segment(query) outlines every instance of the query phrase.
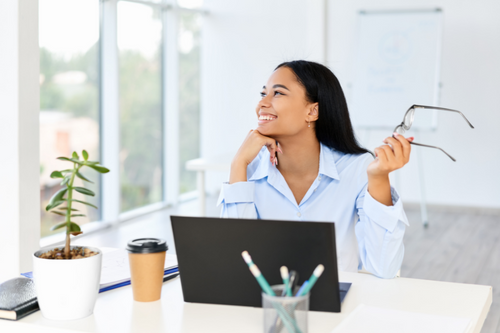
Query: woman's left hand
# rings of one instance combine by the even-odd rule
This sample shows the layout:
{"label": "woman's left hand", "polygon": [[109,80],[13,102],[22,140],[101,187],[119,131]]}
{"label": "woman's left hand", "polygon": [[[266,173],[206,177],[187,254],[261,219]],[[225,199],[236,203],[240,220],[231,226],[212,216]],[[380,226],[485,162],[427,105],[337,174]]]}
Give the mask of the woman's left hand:
{"label": "woman's left hand", "polygon": [[369,177],[374,178],[387,177],[389,173],[401,168],[408,163],[410,157],[411,147],[410,143],[415,138],[411,137],[406,139],[401,134],[394,133],[394,137],[387,137],[383,142],[387,144],[376,148],[374,151],[376,157],[374,161],[369,164],[367,171]]}

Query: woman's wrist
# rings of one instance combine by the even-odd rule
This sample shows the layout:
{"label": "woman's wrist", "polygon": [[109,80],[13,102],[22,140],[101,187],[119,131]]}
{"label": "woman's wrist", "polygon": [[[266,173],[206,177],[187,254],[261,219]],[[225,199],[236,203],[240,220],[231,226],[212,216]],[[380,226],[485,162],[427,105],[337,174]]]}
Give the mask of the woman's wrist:
{"label": "woman's wrist", "polygon": [[374,199],[383,204],[387,206],[391,206],[393,205],[390,185],[389,174],[383,175],[372,175],[368,174],[368,190],[370,194]]}
{"label": "woman's wrist", "polygon": [[231,164],[230,174],[230,178],[229,183],[232,184],[238,182],[246,182],[247,180],[247,164],[243,162],[237,160],[233,160]]}

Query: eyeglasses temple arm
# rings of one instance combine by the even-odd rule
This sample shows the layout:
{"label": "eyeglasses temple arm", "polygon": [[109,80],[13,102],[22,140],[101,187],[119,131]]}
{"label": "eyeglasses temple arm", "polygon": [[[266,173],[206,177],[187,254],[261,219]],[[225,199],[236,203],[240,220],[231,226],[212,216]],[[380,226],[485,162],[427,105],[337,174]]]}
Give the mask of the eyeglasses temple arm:
{"label": "eyeglasses temple arm", "polygon": [[447,111],[455,112],[460,114],[465,120],[469,125],[470,127],[474,129],[474,127],[465,116],[463,113],[457,110],[450,109],[441,107],[428,106],[420,105],[413,105],[413,108],[416,109],[420,108],[429,109],[433,109]]}
{"label": "eyeglasses temple arm", "polygon": [[454,158],[442,149],[438,147],[434,146],[428,145],[412,142],[409,143],[415,145],[419,146],[433,148],[441,150],[444,153],[451,159],[455,162],[456,162],[456,159]]}

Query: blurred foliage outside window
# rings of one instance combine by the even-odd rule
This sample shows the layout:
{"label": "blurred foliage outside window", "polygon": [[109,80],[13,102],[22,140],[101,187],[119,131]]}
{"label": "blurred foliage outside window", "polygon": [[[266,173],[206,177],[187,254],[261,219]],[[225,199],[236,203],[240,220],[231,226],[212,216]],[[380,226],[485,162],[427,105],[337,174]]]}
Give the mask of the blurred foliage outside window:
{"label": "blurred foliage outside window", "polygon": [[119,97],[120,119],[120,159],[121,207],[122,212],[150,204],[162,201],[163,154],[162,123],[162,81],[161,48],[162,25],[160,18],[160,11],[152,7],[140,4],[122,1],[118,2],[118,20],[117,29],[119,57]]}
{"label": "blurred foliage outside window", "polygon": [[[45,208],[52,194],[60,189],[59,180],[49,178],[52,171],[66,169],[72,167],[66,162],[55,160],[60,156],[70,156],[73,151],[87,150],[92,160],[99,160],[99,100],[98,77],[99,0],[39,0],[40,78],[40,187],[41,209],[41,237],[61,231],[50,231],[51,226],[64,220],[63,217],[46,212]],[[83,183],[78,178],[77,185],[87,187],[96,193],[95,197],[88,198],[78,194],[77,199],[86,200],[95,205],[100,205],[100,176],[96,173],[88,170],[81,172],[95,184]],[[75,222],[82,224],[100,219],[99,211],[78,203],[76,207],[87,217],[76,217]],[[56,14],[64,11],[64,15]]]}

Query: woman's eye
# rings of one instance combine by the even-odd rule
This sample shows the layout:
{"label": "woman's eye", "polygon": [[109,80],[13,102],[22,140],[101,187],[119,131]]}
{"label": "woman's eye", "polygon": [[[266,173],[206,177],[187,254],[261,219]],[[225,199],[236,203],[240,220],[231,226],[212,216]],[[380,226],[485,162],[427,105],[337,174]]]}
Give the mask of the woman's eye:
{"label": "woman's eye", "polygon": [[261,97],[265,97],[267,95],[263,92],[260,93]]}
{"label": "woman's eye", "polygon": [[284,95],[284,94],[278,91],[275,91],[275,95],[281,94],[279,95]]}

